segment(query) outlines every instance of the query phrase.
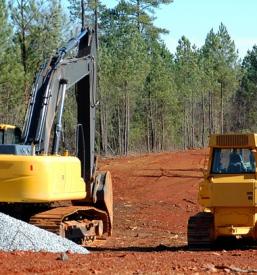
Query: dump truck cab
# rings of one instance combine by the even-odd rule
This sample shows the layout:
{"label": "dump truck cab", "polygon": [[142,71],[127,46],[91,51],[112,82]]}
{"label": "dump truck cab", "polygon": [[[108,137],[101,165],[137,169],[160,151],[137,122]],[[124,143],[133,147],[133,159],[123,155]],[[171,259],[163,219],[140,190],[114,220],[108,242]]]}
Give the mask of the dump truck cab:
{"label": "dump truck cab", "polygon": [[209,149],[210,147],[208,166],[203,178],[199,186],[198,199],[199,204],[203,207],[203,211],[190,218],[188,224],[188,245],[192,247],[207,247],[220,237],[250,238],[257,241],[256,220],[257,222],[257,182],[256,172],[257,146],[257,134],[224,134],[222,135],[211,135],[209,143]]}

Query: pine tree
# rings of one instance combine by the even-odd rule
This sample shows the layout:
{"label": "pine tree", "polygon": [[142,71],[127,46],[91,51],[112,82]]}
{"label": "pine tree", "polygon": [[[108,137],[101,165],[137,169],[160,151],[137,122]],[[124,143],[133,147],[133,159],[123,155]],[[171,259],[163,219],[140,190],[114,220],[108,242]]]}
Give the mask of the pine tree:
{"label": "pine tree", "polygon": [[257,47],[255,44],[252,49],[248,51],[243,61],[242,66],[242,72],[243,74],[240,87],[238,89],[235,98],[233,102],[234,106],[237,110],[237,112],[234,112],[233,121],[233,130],[239,130],[252,131],[256,132],[257,128],[256,118],[257,112],[256,104],[255,104],[257,97]]}
{"label": "pine tree", "polygon": [[216,35],[212,29],[207,35],[206,40],[202,50],[203,57],[205,61],[206,74],[209,79],[209,90],[210,96],[209,105],[210,113],[209,117],[210,125],[210,132],[217,131],[222,133],[230,130],[229,121],[229,110],[233,95],[238,86],[238,76],[239,72],[238,57],[234,44],[229,35],[225,26],[221,22],[221,24]]}
{"label": "pine tree", "polygon": [[[0,121],[3,123],[15,124],[20,125],[22,118],[22,106],[21,108],[22,94],[20,89],[23,85],[23,78],[22,69],[18,62],[18,58],[17,49],[13,43],[12,39],[13,37],[12,29],[8,21],[8,16],[6,4],[4,0],[0,0],[0,27],[1,31],[0,36],[0,106],[1,104],[0,113]],[[21,114],[21,116],[17,116],[17,114]]]}
{"label": "pine tree", "polygon": [[154,26],[153,22],[155,18],[154,15],[154,10],[159,7],[163,4],[169,4],[173,2],[173,0],[128,0],[128,2],[124,1],[125,3],[129,3],[130,4],[130,8],[131,14],[134,18],[135,21],[137,25],[138,31],[143,32],[151,33],[151,35],[155,35],[157,38],[160,33],[165,33],[169,32],[165,29],[157,28],[159,27]]}
{"label": "pine tree", "polygon": [[173,59],[171,55],[164,45],[160,44],[156,41],[153,41],[150,52],[148,50],[148,57],[151,61],[150,65],[150,69],[145,82],[143,96],[141,104],[141,111],[138,107],[138,113],[140,114],[140,118],[144,123],[144,127],[140,129],[143,129],[147,148],[148,151],[158,151],[162,150],[170,145],[172,133],[174,129],[174,120],[173,114],[175,113],[176,99],[174,95],[174,70]]}
{"label": "pine tree", "polygon": [[61,21],[61,11],[60,0],[49,1],[37,0],[38,1],[30,0],[26,1],[24,0],[18,1],[12,0],[9,4],[11,14],[12,24],[15,30],[15,41],[18,46],[19,44],[20,52],[20,58],[24,73],[25,82],[24,93],[24,97],[27,102],[28,96],[32,81],[34,75],[39,66],[44,60],[47,57],[56,49],[60,40],[62,22]]}
{"label": "pine tree", "polygon": [[[183,145],[184,148],[191,147],[195,147],[199,142],[199,129],[196,129],[197,121],[196,123],[196,118],[198,114],[196,111],[196,107],[200,96],[200,78],[199,57],[199,53],[195,46],[192,46],[189,40],[184,36],[178,41],[178,45],[175,57],[176,71],[176,84],[178,91],[179,95],[180,109],[183,114],[180,118],[183,126],[183,134],[184,138]],[[198,137],[196,141],[196,136]]]}

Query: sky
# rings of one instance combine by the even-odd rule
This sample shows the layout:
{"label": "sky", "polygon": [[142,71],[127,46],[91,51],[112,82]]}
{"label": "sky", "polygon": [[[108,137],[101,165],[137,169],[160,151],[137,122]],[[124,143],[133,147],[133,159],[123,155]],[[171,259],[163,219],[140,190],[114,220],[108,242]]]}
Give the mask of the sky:
{"label": "sky", "polygon": [[[165,43],[172,53],[175,53],[178,41],[183,35],[189,39],[191,43],[199,47],[203,46],[207,33],[213,28],[216,33],[221,22],[225,25],[232,40],[234,40],[236,47],[239,51],[239,55],[242,59],[250,48],[250,51],[255,43],[257,45],[257,0],[174,0],[174,2],[168,5],[162,5],[161,8],[157,9],[155,14],[157,18],[154,24],[159,27],[166,28],[170,33],[162,37]],[[102,0],[102,3],[109,7],[115,6],[118,2],[117,0]]]}

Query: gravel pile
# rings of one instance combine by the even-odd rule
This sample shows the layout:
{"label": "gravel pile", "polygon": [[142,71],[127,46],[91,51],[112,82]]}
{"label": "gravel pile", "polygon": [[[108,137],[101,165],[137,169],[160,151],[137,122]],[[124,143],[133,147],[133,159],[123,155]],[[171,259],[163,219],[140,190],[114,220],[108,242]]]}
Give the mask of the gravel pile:
{"label": "gravel pile", "polygon": [[86,254],[90,252],[88,250],[70,241],[55,234],[42,229],[11,217],[0,212],[0,250],[5,251],[32,251],[36,252],[40,251],[51,252],[56,252],[56,253],[69,251],[75,253]]}

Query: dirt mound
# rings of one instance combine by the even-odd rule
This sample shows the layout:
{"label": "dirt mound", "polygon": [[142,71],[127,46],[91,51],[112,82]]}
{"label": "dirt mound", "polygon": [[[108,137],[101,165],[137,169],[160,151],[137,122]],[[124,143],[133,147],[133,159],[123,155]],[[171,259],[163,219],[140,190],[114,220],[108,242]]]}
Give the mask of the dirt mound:
{"label": "dirt mound", "polygon": [[150,273],[171,274],[176,273],[189,274],[196,273],[204,274],[212,272],[225,273],[234,273],[255,272],[257,267],[255,247],[244,249],[219,250],[199,252],[188,251],[186,244],[186,228],[188,217],[201,210],[197,204],[197,188],[202,176],[201,170],[204,164],[207,150],[193,150],[185,152],[178,152],[154,154],[121,158],[105,159],[100,162],[101,169],[111,171],[113,177],[114,199],[114,235],[99,247],[90,249],[92,253],[85,255],[68,254],[68,259],[64,260],[58,254],[44,253],[28,253],[22,252],[0,253],[0,269],[2,274],[22,273],[75,274],[139,274]]}

